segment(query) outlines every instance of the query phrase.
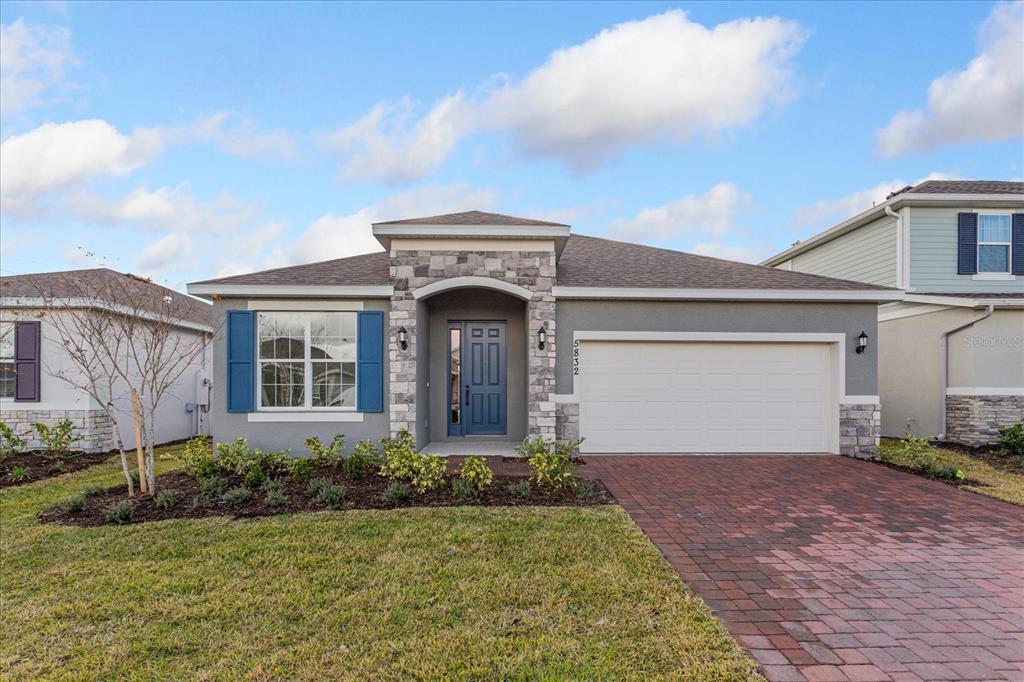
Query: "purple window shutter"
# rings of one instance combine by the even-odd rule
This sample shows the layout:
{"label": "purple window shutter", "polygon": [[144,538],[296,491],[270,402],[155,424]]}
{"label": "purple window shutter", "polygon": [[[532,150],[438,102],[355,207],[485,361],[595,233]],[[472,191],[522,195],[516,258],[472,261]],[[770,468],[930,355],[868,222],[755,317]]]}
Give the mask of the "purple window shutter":
{"label": "purple window shutter", "polygon": [[1017,275],[1024,275],[1024,213],[1017,213],[1012,215],[1012,274]]}
{"label": "purple window shutter", "polygon": [[40,402],[40,364],[41,335],[40,331],[41,323],[37,321],[32,322],[17,322],[15,328],[15,367],[16,371],[15,386],[15,402]]}
{"label": "purple window shutter", "polygon": [[958,213],[958,268],[957,273],[961,275],[973,275],[977,273],[977,227],[978,221],[976,213]]}

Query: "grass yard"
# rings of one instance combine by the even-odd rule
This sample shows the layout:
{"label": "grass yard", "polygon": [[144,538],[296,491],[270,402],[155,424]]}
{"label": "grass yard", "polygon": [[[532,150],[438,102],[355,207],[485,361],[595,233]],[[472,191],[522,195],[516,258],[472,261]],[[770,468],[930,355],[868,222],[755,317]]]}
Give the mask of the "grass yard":
{"label": "grass yard", "polygon": [[93,484],[114,485],[120,481],[115,461],[79,472],[0,492],[0,595],[0,666],[6,679],[72,678],[331,679],[758,679],[754,664],[619,507],[406,509],[308,513],[248,520],[214,518],[164,521],[121,527],[78,528],[39,524],[37,513]]}
{"label": "grass yard", "polygon": [[[958,468],[964,471],[967,478],[977,481],[983,485],[963,484],[961,488],[1016,504],[1024,506],[1024,475],[999,469],[978,459],[950,449],[934,447],[937,463]],[[882,439],[879,450],[890,455],[895,452],[894,446],[898,441],[891,439]],[[894,458],[895,463],[909,464]]]}

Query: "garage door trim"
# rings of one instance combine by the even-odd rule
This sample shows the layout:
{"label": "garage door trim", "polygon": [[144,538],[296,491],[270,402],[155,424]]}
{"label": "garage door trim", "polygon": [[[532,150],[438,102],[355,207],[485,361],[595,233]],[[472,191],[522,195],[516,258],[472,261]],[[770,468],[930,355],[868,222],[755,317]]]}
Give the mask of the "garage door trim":
{"label": "garage door trim", "polygon": [[828,344],[830,354],[832,396],[829,411],[833,416],[830,420],[828,440],[830,453],[839,453],[839,405],[849,402],[849,397],[845,395],[845,385],[846,335],[842,333],[803,333],[743,332],[647,332],[625,331],[574,331],[573,336],[572,363],[573,367],[573,394],[569,396],[558,396],[558,402],[580,403],[581,394],[579,387],[580,374],[579,359],[581,342],[592,341],[683,342],[767,343]]}

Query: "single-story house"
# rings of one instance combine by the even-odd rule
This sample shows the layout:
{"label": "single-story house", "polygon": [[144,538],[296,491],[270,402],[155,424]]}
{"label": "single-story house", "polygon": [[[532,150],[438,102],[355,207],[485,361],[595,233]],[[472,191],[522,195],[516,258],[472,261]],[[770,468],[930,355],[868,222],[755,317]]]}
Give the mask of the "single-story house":
{"label": "single-story house", "polygon": [[[155,443],[162,444],[209,432],[212,348],[208,341],[214,330],[213,306],[137,276],[103,268],[0,277],[0,421],[14,429],[32,449],[41,446],[30,426],[37,421],[51,426],[66,418],[72,421],[81,440],[74,446],[88,452],[101,452],[115,448],[112,425],[100,403],[85,386],[89,378],[71,358],[73,347],[89,345],[89,330],[113,329],[99,320],[113,311],[138,316],[147,315],[147,301],[165,302],[178,318],[167,335],[169,349],[174,348],[173,339],[181,339],[177,348],[204,348],[200,354],[189,353],[188,366],[176,377],[157,408]],[[125,447],[136,446],[129,385],[120,380],[113,383],[111,391],[96,391],[111,401]],[[129,348],[125,342],[112,351],[122,356]],[[124,366],[133,365],[124,357]]]}
{"label": "single-story house", "polygon": [[454,443],[514,442],[529,436],[568,439],[584,436],[583,453],[780,453],[819,452],[866,456],[878,445],[877,305],[901,299],[899,290],[574,234],[565,224],[475,211],[377,223],[371,229],[385,251],[192,283],[187,291],[212,300],[222,328],[214,340],[213,436],[218,441],[244,436],[256,447],[300,450],[304,437],[346,433],[348,443],[409,430],[422,448]]}

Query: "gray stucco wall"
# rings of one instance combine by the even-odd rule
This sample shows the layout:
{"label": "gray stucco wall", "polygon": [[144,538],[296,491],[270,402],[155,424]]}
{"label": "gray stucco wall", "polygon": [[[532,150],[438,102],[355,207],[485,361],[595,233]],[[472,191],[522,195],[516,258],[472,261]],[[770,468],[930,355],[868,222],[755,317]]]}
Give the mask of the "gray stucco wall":
{"label": "gray stucco wall", "polygon": [[[573,389],[572,372],[572,340],[574,331],[656,331],[723,332],[833,333],[846,333],[846,395],[877,395],[877,364],[878,360],[877,305],[872,303],[689,302],[629,301],[590,301],[560,300],[557,304],[557,332],[556,391],[560,394],[571,394]],[[864,330],[870,339],[867,351],[862,355],[855,354],[856,338]]]}
{"label": "gray stucco wall", "polygon": [[[338,422],[249,422],[247,414],[226,412],[226,339],[223,323],[214,339],[214,385],[211,410],[212,435],[215,443],[246,437],[250,446],[266,450],[290,449],[293,454],[308,454],[302,443],[309,436],[318,436],[325,441],[342,432],[346,437],[345,450],[349,452],[357,441],[368,438],[376,440],[389,434],[389,419],[386,399],[383,413],[366,413],[362,423]],[[222,321],[227,310],[245,310],[248,305],[248,299],[226,298],[215,303],[215,309],[218,319]],[[364,301],[364,310],[385,310],[384,330],[388,329],[387,317],[390,304],[388,299]],[[385,396],[387,395],[388,359],[385,353],[384,360]]]}
{"label": "gray stucco wall", "polygon": [[[527,427],[525,302],[513,297],[496,292],[480,289],[467,289],[439,295],[427,300],[429,323],[420,327],[429,328],[429,374],[430,378],[429,419],[430,440],[434,442],[447,442],[447,434],[447,331],[449,321],[505,321],[507,325],[506,335],[507,389],[507,440],[518,442],[526,436]],[[419,366],[428,364],[420,361]]]}

